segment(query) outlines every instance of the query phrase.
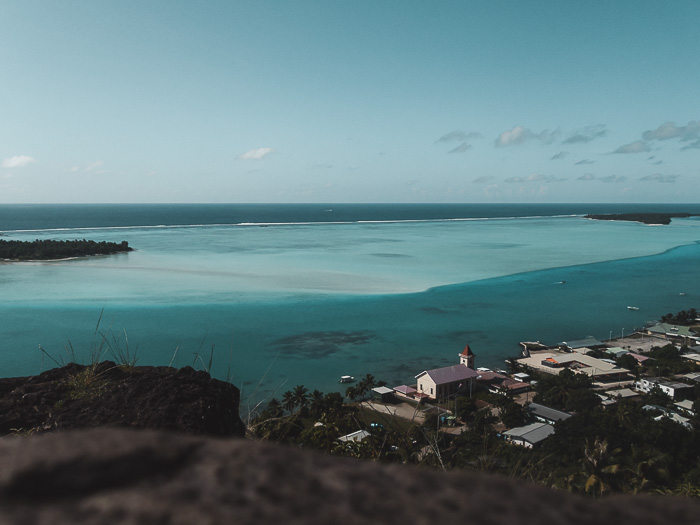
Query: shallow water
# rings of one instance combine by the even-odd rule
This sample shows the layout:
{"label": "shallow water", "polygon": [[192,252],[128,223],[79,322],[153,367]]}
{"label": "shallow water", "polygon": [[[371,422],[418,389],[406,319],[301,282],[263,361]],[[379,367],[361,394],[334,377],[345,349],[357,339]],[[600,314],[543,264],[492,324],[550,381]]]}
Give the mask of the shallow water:
{"label": "shallow water", "polygon": [[[0,264],[0,358],[3,376],[34,374],[52,365],[38,348],[39,344],[57,358],[69,356],[63,348],[70,345],[84,361],[101,346],[104,354],[136,351],[141,364],[207,365],[212,354],[214,376],[231,379],[250,399],[244,406],[301,384],[327,391],[340,389],[336,378],[345,374],[360,376],[369,373],[392,384],[409,383],[419,371],[456,362],[457,355],[468,342],[476,352],[478,366],[502,366],[504,359],[518,352],[518,341],[539,339],[549,343],[592,336],[603,338],[618,335],[668,312],[698,306],[700,287],[696,278],[700,257],[700,220],[674,220],[670,226],[653,227],[632,223],[589,221],[576,216],[446,221],[288,224],[267,226],[215,225],[173,227],[21,232],[0,227],[7,238],[86,238],[129,242],[137,251],[126,254],[61,262]],[[94,331],[101,314],[100,333]]]}

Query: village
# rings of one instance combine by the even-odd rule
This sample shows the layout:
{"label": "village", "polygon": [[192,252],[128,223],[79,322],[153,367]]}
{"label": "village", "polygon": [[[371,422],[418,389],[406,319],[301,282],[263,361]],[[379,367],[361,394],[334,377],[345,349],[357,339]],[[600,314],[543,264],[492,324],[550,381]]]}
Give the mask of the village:
{"label": "village", "polygon": [[369,374],[358,381],[346,375],[342,382],[350,381],[344,396],[340,393],[309,392],[301,384],[284,394],[281,402],[275,399],[249,424],[249,434],[254,438],[319,450],[334,455],[447,469],[466,469],[497,473],[595,497],[617,492],[659,492],[700,497],[700,462],[696,454],[700,441],[700,420],[695,401],[700,395],[700,320],[695,309],[668,315],[624,337],[603,341],[590,337],[547,345],[539,341],[521,343],[521,355],[504,361],[504,369],[478,366],[478,351],[469,344],[454,353],[455,364],[417,371],[411,384],[388,385]]}
{"label": "village", "polygon": [[[424,413],[437,412],[442,430],[452,435],[460,433],[466,428],[458,423],[454,411],[447,408],[459,396],[471,397],[480,391],[510,397],[525,408],[534,422],[519,427],[509,428],[500,424],[501,435],[508,442],[530,448],[539,444],[555,432],[555,424],[572,416],[575,413],[533,402],[533,387],[538,383],[535,378],[544,374],[557,375],[566,370],[589,377],[591,381],[591,389],[600,400],[600,405],[604,407],[614,404],[623,399],[643,403],[643,408],[654,413],[657,419],[665,418],[691,429],[690,419],[694,416],[695,385],[700,385],[700,371],[661,376],[641,374],[641,367],[654,371],[648,366],[656,360],[649,355],[652,349],[673,345],[689,368],[700,368],[700,335],[687,327],[665,323],[656,323],[628,336],[604,342],[591,337],[581,340],[562,342],[549,347],[539,342],[521,342],[523,356],[509,361],[512,371],[476,367],[476,355],[468,344],[457,356],[458,364],[423,371],[416,375],[416,385],[380,386],[372,389],[372,400],[365,405],[376,410],[404,417],[425,419]],[[666,395],[671,403],[669,407],[644,403],[645,396],[656,389]],[[369,431],[360,431],[341,438],[359,440],[369,435]],[[494,415],[498,417],[499,411],[485,402],[476,403],[483,408],[491,408]],[[619,365],[622,357],[628,368]],[[398,407],[405,402],[410,403],[410,407]]]}

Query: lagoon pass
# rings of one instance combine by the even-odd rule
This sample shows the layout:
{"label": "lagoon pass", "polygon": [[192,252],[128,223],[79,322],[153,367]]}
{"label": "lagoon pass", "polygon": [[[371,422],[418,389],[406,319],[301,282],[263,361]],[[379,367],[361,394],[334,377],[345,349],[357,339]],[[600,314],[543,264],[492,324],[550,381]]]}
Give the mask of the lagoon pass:
{"label": "lagoon pass", "polygon": [[665,313],[698,306],[700,285],[694,276],[700,268],[700,219],[674,219],[669,226],[650,226],[629,222],[585,220],[585,213],[676,212],[700,213],[699,205],[356,205],[344,204],[266,205],[0,205],[0,235],[9,240],[88,239],[130,243],[136,252],[61,262],[0,263],[0,361],[3,376],[32,375],[53,365],[39,349],[39,345],[58,359],[67,359],[66,346],[85,362],[96,350],[106,355],[127,348],[138,355],[139,364],[206,366],[213,355],[212,375],[230,379],[242,389],[244,402],[251,405],[299,384],[327,391],[338,390],[337,378],[345,374],[361,376],[369,372],[393,385],[410,381],[416,370],[452,363],[454,354],[468,343],[479,356],[480,364],[497,366],[518,351],[518,341],[536,339],[550,343],[592,335],[601,338],[633,329]]}

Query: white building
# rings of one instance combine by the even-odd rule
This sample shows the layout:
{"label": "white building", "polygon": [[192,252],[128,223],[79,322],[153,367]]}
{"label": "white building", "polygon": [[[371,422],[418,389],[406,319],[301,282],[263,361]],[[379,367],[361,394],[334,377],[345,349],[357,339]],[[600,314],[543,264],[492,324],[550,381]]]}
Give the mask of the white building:
{"label": "white building", "polygon": [[647,393],[651,392],[656,386],[664,393],[673,399],[679,399],[683,397],[693,389],[692,386],[684,383],[668,381],[661,378],[642,378],[635,382],[635,389],[640,392]]}

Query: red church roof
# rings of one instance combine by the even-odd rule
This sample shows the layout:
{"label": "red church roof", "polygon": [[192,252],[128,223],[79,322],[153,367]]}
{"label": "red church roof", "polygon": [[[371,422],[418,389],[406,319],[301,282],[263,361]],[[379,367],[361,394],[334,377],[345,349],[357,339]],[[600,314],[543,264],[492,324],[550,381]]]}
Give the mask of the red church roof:
{"label": "red church roof", "polygon": [[470,348],[468,344],[466,346],[460,355],[467,356],[474,356],[474,354]]}

